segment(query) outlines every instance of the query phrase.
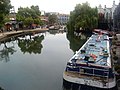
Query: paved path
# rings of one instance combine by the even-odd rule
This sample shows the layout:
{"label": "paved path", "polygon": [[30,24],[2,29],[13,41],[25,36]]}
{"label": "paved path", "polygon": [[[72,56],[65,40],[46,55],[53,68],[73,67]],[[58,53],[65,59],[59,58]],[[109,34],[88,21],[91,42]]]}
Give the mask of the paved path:
{"label": "paved path", "polygon": [[17,34],[28,32],[34,32],[43,31],[47,31],[49,29],[47,28],[41,28],[43,29],[39,28],[34,29],[24,30],[13,31],[0,33],[0,39],[7,37],[8,35],[12,35]]}

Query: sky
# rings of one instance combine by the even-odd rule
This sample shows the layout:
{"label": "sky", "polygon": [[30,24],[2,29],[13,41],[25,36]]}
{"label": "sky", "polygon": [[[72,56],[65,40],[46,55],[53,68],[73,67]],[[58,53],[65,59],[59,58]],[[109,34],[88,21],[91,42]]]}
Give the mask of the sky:
{"label": "sky", "polygon": [[[20,6],[23,7],[30,7],[32,5],[38,5],[40,10],[42,11],[49,12],[57,12],[65,14],[69,14],[71,10],[72,11],[73,11],[75,6],[80,3],[81,4],[86,2],[87,1],[90,5],[92,7],[99,6],[100,4],[104,7],[105,4],[107,7],[112,7],[113,1],[114,0],[11,0],[12,7],[13,5],[15,8],[16,13],[17,11],[17,10]],[[115,2],[118,6],[119,1],[120,0],[115,0]]]}

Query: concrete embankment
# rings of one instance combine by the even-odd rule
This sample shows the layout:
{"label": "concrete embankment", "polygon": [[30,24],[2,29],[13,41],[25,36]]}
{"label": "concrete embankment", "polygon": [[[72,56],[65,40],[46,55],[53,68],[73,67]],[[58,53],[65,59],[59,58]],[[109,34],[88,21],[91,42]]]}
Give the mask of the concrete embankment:
{"label": "concrete embankment", "polygon": [[116,79],[118,90],[120,90],[120,34],[115,34],[114,36],[113,34],[112,45],[111,49],[112,59],[113,65],[115,69],[116,77]]}
{"label": "concrete embankment", "polygon": [[8,37],[14,35],[27,33],[32,32],[43,32],[48,30],[48,28],[44,28],[40,29],[42,28],[39,28],[35,29],[23,30],[13,31],[0,33],[0,39],[2,39],[6,37]]}

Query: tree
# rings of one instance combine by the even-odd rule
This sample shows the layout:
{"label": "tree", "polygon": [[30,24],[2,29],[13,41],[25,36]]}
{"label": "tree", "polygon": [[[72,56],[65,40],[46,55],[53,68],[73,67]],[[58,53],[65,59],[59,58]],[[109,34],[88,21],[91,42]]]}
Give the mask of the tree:
{"label": "tree", "polygon": [[31,26],[33,23],[39,25],[37,24],[41,25],[42,23],[41,18],[40,20],[41,13],[38,6],[33,6],[33,4],[30,8],[26,7],[25,8],[21,7],[18,9],[18,12],[16,16],[17,17],[17,21],[20,22],[22,21],[24,25],[31,28]]}
{"label": "tree", "polygon": [[42,25],[43,24],[40,18],[36,18],[38,19],[34,19],[34,23],[38,25]]}
{"label": "tree", "polygon": [[32,4],[31,9],[32,13],[33,11],[32,16],[34,18],[36,18],[40,16],[41,14],[40,9],[39,11],[39,6],[33,6]]}
{"label": "tree", "polygon": [[8,13],[9,15],[10,8],[12,8],[11,3],[10,5],[10,0],[0,0],[0,28],[3,26],[4,22],[4,18]]}
{"label": "tree", "polygon": [[16,15],[17,18],[16,19],[18,22],[26,20],[25,19],[25,17],[23,15],[19,14]]}
{"label": "tree", "polygon": [[23,23],[24,23],[24,25],[28,26],[32,27],[31,26],[34,21],[32,17],[29,17],[25,19]]}
{"label": "tree", "polygon": [[57,23],[58,20],[57,15],[53,14],[51,16],[50,14],[48,18],[49,24],[54,25],[56,23]]}
{"label": "tree", "polygon": [[88,2],[81,4],[77,4],[75,8],[75,10],[73,10],[70,14],[70,19],[67,25],[68,26],[68,30],[73,33],[75,29],[80,29],[80,26],[83,30],[87,29],[92,30],[92,29],[97,27],[98,19],[98,13],[97,8],[91,8]]}
{"label": "tree", "polygon": [[[26,7],[24,8],[22,7],[18,8],[17,19],[17,20],[21,20],[19,19],[24,20],[22,19],[25,18],[32,17],[33,19],[38,18],[41,16],[41,13],[38,6],[31,6],[31,8]],[[23,17],[23,18],[22,18],[22,17]]]}

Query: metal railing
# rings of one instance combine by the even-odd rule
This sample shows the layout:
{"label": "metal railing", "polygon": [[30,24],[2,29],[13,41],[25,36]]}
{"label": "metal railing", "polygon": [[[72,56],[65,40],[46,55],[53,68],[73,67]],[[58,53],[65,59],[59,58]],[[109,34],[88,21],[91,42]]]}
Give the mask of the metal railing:
{"label": "metal railing", "polygon": [[[68,68],[67,71],[70,71],[70,72],[75,72],[80,74],[84,74],[84,75],[96,76],[96,77],[104,77],[104,78],[109,78],[109,68],[106,68],[107,69],[91,68],[91,67],[82,67],[82,66],[70,66],[70,67],[66,67]],[[68,70],[68,69],[73,69],[73,71],[72,70]],[[77,69],[77,70],[74,70],[74,69]],[[73,67],[73,68],[72,68]]]}

